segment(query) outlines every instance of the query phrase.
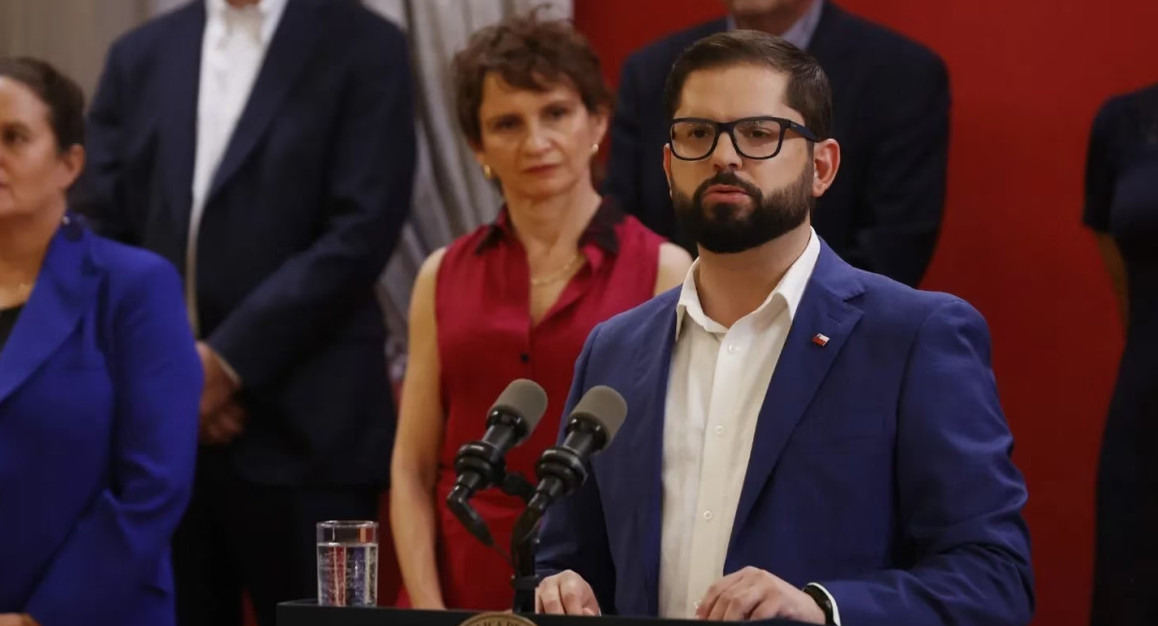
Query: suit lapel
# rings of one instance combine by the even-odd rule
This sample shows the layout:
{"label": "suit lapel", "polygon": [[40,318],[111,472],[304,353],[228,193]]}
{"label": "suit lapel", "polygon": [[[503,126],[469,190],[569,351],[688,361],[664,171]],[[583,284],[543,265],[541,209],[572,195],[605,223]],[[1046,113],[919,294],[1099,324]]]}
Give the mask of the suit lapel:
{"label": "suit lapel", "polygon": [[[854,45],[860,41],[856,32],[850,32],[851,19],[845,11],[831,2],[826,0],[821,12],[821,16],[809,45],[808,50],[825,70],[829,77],[833,92],[833,101],[839,103],[848,100],[846,92],[849,84],[857,84],[853,77],[845,77],[842,72],[847,68],[856,67],[855,63],[850,66],[850,56],[858,54],[858,48]],[[833,126],[833,134],[842,122],[838,114]]]}
{"label": "suit lapel", "polygon": [[165,205],[174,217],[174,222],[187,228],[192,205],[192,188],[197,139],[196,131],[202,43],[206,20],[204,2],[196,2],[182,11],[165,47],[166,55],[162,62],[165,68],[161,73],[163,110],[158,113],[164,121],[160,126]]}
{"label": "suit lapel", "polygon": [[824,61],[846,50],[852,50],[845,31],[845,27],[849,18],[847,13],[833,2],[826,0],[821,12],[820,18],[808,46],[808,51],[818,59],[823,65]]}
{"label": "suit lapel", "polygon": [[74,330],[78,321],[91,304],[99,279],[95,269],[88,261],[89,240],[83,229],[74,224],[61,227],[51,242],[33,291],[13,330],[5,347],[0,353],[0,405],[33,375],[35,371],[48,359]]}
{"label": "suit lapel", "polygon": [[[826,244],[822,244],[821,254],[798,309],[771,380],[759,415],[746,474],[730,540],[729,556],[736,538],[773,471],[792,433],[862,314],[861,310],[846,301],[863,292],[863,286],[846,263],[838,258]],[[829,340],[822,346],[812,340],[818,334],[823,334]]]}
{"label": "suit lapel", "polygon": [[624,449],[629,450],[623,476],[640,477],[642,486],[633,505],[634,536],[639,539],[640,560],[644,573],[643,580],[646,596],[647,614],[655,614],[658,610],[658,583],[661,543],[662,519],[662,464],[664,417],[675,328],[675,305],[678,292],[676,296],[667,296],[670,306],[664,307],[665,323],[653,324],[636,344],[634,361],[637,365],[628,421],[632,424],[629,441]]}
{"label": "suit lapel", "polygon": [[307,62],[324,26],[318,23],[321,17],[317,4],[311,0],[290,0],[273,37],[251,93],[207,194],[207,202],[211,201],[224,185],[241,167],[267,128]]}

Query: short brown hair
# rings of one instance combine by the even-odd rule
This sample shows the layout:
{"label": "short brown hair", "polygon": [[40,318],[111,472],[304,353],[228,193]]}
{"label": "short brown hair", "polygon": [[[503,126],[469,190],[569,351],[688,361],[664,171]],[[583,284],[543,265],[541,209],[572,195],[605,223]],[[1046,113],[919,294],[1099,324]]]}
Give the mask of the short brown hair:
{"label": "short brown hair", "polygon": [[831,133],[832,99],[828,77],[814,57],[780,37],[758,31],[738,30],[715,34],[699,40],[682,53],[673,66],[665,85],[665,103],[667,118],[671,120],[679,106],[683,88],[689,75],[695,71],[728,67],[738,65],[756,65],[765,66],[788,75],[786,105],[801,113],[807,127],[823,140]]}
{"label": "short brown hair", "polygon": [[49,111],[49,124],[54,134],[59,152],[63,153],[73,145],[85,145],[85,128],[84,115],[85,101],[83,92],[77,84],[50,64],[42,60],[28,57],[0,58],[0,76],[12,79],[30,89]]}
{"label": "short brown hair", "polygon": [[528,14],[514,16],[494,25],[479,30],[471,38],[466,48],[455,55],[452,68],[458,120],[468,140],[476,144],[482,141],[479,116],[485,76],[490,72],[498,72],[504,81],[514,87],[542,92],[561,81],[569,82],[576,90],[587,109],[592,112],[610,112],[614,98],[602,77],[599,58],[584,37],[567,20],[539,20],[537,10]]}

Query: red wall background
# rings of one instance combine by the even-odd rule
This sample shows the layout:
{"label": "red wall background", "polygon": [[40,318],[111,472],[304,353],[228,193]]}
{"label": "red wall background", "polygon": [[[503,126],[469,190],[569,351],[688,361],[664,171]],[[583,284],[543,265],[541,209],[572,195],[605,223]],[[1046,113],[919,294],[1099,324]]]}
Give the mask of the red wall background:
{"label": "red wall background", "polygon": [[[1038,595],[1037,625],[1064,626],[1087,623],[1091,579],[1095,464],[1102,427],[1123,341],[1112,292],[1091,235],[1080,224],[1086,144],[1093,115],[1105,97],[1158,81],[1158,3],[1153,0],[1110,0],[1096,3],[1061,0],[842,0],[843,7],[900,31],[940,52],[949,67],[954,102],[948,197],[942,237],[924,288],[951,292],[969,300],[988,318],[994,342],[994,364],[1004,405],[1017,442],[1016,459],[1028,478],[1030,497],[1026,514],[1031,528]],[[629,52],[665,33],[724,14],[723,4],[710,0],[576,0],[575,21],[602,56],[608,79],[616,85],[620,65]]]}

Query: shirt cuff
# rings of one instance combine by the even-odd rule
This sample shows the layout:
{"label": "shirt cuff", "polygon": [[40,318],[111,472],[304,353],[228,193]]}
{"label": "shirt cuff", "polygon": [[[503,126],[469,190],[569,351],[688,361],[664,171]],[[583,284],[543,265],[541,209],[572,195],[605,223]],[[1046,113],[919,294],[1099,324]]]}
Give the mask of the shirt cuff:
{"label": "shirt cuff", "polygon": [[821,591],[828,599],[832,608],[832,615],[833,623],[837,626],[841,626],[841,620],[838,606],[836,600],[824,586],[818,583],[810,583],[805,586],[808,587],[812,587]]}

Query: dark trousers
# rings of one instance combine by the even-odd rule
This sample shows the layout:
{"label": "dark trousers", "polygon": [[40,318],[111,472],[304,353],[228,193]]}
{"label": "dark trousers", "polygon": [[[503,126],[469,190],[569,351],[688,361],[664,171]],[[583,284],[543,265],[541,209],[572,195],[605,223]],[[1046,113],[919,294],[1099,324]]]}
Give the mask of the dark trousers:
{"label": "dark trousers", "polygon": [[179,626],[241,626],[243,619],[243,592],[248,592],[260,626],[273,626],[277,603],[317,597],[316,560],[316,522],[331,520],[377,520],[378,491],[373,487],[339,488],[263,486],[217,475],[210,479],[199,471],[190,506],[173,539],[173,557],[176,586],[177,622]]}

